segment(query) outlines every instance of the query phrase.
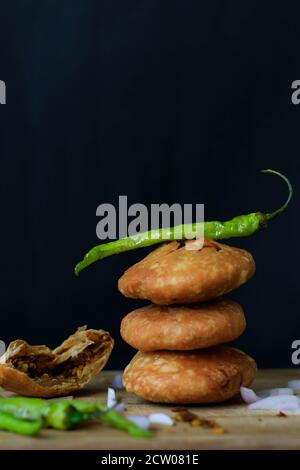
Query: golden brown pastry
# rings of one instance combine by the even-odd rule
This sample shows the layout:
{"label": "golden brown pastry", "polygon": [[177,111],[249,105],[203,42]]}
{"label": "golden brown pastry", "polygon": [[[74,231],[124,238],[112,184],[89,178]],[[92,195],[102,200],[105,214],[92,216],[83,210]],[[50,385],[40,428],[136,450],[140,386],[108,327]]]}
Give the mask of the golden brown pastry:
{"label": "golden brown pastry", "polygon": [[238,303],[227,299],[220,299],[201,304],[185,306],[178,305],[168,306],[161,306],[153,304],[135,310],[124,317],[121,323],[121,337],[129,344],[136,349],[144,351],[167,350],[190,350],[203,348],[234,340],[242,334],[246,326],[246,322],[242,308]]}
{"label": "golden brown pastry", "polygon": [[213,403],[225,401],[237,394],[241,386],[249,387],[256,374],[256,364],[252,358],[237,349],[221,346],[218,346],[203,350],[174,352],[175,351],[138,352],[126,368],[123,377],[123,382],[127,391],[135,394],[147,400],[160,403],[194,404]]}
{"label": "golden brown pastry", "polygon": [[41,397],[52,397],[68,395],[79,390],[101,371],[108,359],[113,348],[114,342],[109,333],[103,330],[86,330],[86,327],[81,327],[60,346],[52,351],[46,346],[31,346],[26,341],[18,340],[11,342],[6,352],[0,359],[0,387],[24,396]]}
{"label": "golden brown pastry", "polygon": [[154,303],[163,305],[174,304],[194,303],[206,301],[222,295],[233,290],[248,281],[253,275],[255,271],[255,263],[250,253],[244,250],[215,242],[206,240],[204,247],[200,250],[188,250],[177,241],[164,244],[152,252],[142,260],[128,269],[119,280],[118,285],[119,291],[127,297],[134,298],[147,299]]}

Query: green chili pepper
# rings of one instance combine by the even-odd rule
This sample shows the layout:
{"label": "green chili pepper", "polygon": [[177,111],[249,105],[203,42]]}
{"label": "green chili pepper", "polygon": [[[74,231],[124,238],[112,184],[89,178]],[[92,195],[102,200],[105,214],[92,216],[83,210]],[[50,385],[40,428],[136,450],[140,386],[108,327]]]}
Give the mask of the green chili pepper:
{"label": "green chili pepper", "polygon": [[153,433],[149,431],[145,431],[132,422],[128,420],[120,414],[112,410],[104,414],[98,418],[103,422],[113,427],[118,429],[127,431],[131,436],[135,437],[148,438],[153,436]]}
{"label": "green chili pepper", "polygon": [[39,419],[46,416],[52,404],[52,403],[46,400],[41,399],[37,398],[17,397],[12,397],[8,398],[0,398],[0,411],[9,413],[14,415],[16,418],[28,420],[34,420]]}
{"label": "green chili pepper", "polygon": [[[7,428],[1,427],[2,421],[4,426],[4,418],[1,420],[2,413],[8,421],[9,416],[15,425],[11,424],[11,428],[7,429],[15,432],[26,433],[22,430],[30,429],[30,426],[26,427],[25,424],[35,423],[38,431],[41,427],[50,427],[62,430],[66,430],[71,428],[85,420],[95,418],[115,428],[126,431],[131,435],[137,437],[151,437],[153,433],[143,430],[114,410],[108,408],[99,402],[87,402],[79,400],[60,400],[53,402],[41,399],[17,397],[0,398],[0,429],[5,429]],[[18,423],[26,423],[22,426],[18,432]],[[32,429],[35,429],[33,424]]]}
{"label": "green chili pepper", "polygon": [[76,425],[85,420],[87,416],[76,409],[71,401],[57,401],[51,405],[49,409],[46,414],[46,423],[47,427],[51,427],[56,429],[65,430],[72,428]]}
{"label": "green chili pepper", "polygon": [[72,401],[66,400],[59,400],[55,402],[51,402],[41,399],[18,397],[12,397],[10,398],[0,398],[0,412],[8,413],[21,420],[43,420],[43,427],[50,427],[63,430],[71,428],[86,418],[86,416],[81,413],[72,405]]}
{"label": "green chili pepper", "polygon": [[78,275],[82,270],[95,262],[103,259],[109,256],[136,249],[153,245],[164,242],[167,240],[181,240],[185,238],[184,235],[190,232],[196,233],[200,231],[200,227],[204,229],[203,232],[205,237],[209,239],[226,239],[236,237],[250,236],[260,229],[267,228],[268,222],[283,212],[287,207],[292,197],[293,189],[290,182],[286,176],[274,170],[268,169],[261,172],[265,173],[269,173],[277,175],[285,181],[288,187],[289,193],[287,200],[280,208],[271,213],[254,212],[246,215],[240,215],[228,221],[223,222],[217,221],[210,221],[206,222],[189,224],[168,228],[163,228],[137,234],[111,242],[95,246],[85,256],[75,267],[75,274]]}
{"label": "green chili pepper", "polygon": [[43,427],[43,423],[42,419],[37,419],[33,421],[29,420],[20,419],[11,414],[7,412],[0,411],[0,429],[3,430],[29,436],[34,435]]}
{"label": "green chili pepper", "polygon": [[86,402],[77,400],[73,400],[72,404],[76,409],[82,413],[86,413],[91,417],[96,417],[101,421],[115,428],[126,431],[131,435],[135,437],[147,438],[153,435],[150,431],[146,431],[142,429],[127,419],[122,415],[116,411],[111,409],[107,409],[104,405],[98,402]]}
{"label": "green chili pepper", "polygon": [[10,398],[0,398],[0,411],[10,413],[19,419],[32,420],[43,419],[44,423],[44,427],[52,427],[56,429],[68,429],[72,427],[85,419],[87,417],[73,406],[73,401],[69,400],[58,400],[54,402],[50,402],[42,399],[18,397],[12,397]]}

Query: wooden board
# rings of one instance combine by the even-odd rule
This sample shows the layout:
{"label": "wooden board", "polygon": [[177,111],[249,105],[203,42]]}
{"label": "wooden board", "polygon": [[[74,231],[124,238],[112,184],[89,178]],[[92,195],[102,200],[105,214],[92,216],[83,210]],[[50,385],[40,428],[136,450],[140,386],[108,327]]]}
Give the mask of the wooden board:
{"label": "wooden board", "polygon": [[[17,449],[92,449],[105,450],[128,449],[151,449],[155,450],[186,449],[300,449],[300,416],[292,415],[285,417],[279,417],[276,412],[264,411],[249,411],[238,397],[231,401],[221,405],[195,407],[189,408],[201,417],[213,419],[227,431],[222,435],[216,435],[209,429],[204,429],[200,427],[193,427],[186,423],[178,423],[170,428],[161,428],[156,431],[155,437],[146,440],[129,437],[125,432],[112,429],[103,425],[95,423],[73,431],[63,432],[52,430],[43,430],[37,438],[23,437],[0,431],[0,450]],[[286,370],[260,370],[254,385],[256,391],[274,387],[283,387],[287,385],[287,381],[294,378],[300,378],[299,372],[294,369]],[[120,393],[130,414],[147,414],[161,411],[172,415],[172,407],[151,404],[125,392]],[[102,372],[98,379],[85,389],[79,396],[83,399],[95,399],[105,401],[107,387],[115,373],[111,372]]]}

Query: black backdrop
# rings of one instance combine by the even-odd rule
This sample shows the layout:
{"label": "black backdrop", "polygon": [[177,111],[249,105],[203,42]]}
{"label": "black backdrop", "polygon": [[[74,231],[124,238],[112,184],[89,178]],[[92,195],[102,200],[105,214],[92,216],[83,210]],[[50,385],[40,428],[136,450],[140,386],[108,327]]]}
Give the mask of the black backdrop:
{"label": "black backdrop", "polygon": [[223,219],[256,210],[270,210],[278,206],[287,194],[283,184],[270,176],[259,175],[259,170],[266,167],[278,169],[289,175],[295,187],[295,197],[289,210],[267,230],[247,239],[235,240],[234,244],[249,249],[257,261],[257,273],[251,282],[230,295],[244,305],[249,328],[237,343],[257,359],[259,366],[291,366],[291,342],[300,337],[300,316],[298,310],[299,235],[298,202],[300,143],[300,108],[291,103],[291,82],[300,78],[299,29],[300,5],[295,1],[280,2],[225,0],[193,1],[157,0],[0,0],[0,78],[7,84],[7,104],[0,107],[1,242],[1,322],[0,337],[7,342],[18,337],[54,346],[81,324],[108,329],[117,340],[109,367],[124,367],[134,351],[121,341],[118,330],[122,316],[143,302],[125,299],[117,292],[117,280],[125,268],[142,257],[146,252],[134,252],[107,259],[93,266],[78,278],[73,275],[74,264],[96,243],[96,207],[103,202],[117,203],[118,195],[128,195],[129,203],[205,203],[206,219]]}

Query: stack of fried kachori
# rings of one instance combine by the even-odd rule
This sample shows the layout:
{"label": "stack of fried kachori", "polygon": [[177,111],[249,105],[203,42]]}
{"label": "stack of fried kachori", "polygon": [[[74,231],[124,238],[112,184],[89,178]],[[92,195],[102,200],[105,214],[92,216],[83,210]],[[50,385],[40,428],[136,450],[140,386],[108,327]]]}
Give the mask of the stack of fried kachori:
{"label": "stack of fried kachori", "polygon": [[255,262],[249,252],[209,240],[205,240],[203,248],[194,250],[187,249],[184,243],[174,241],[160,246],[138,263],[129,268],[119,280],[118,288],[127,297],[151,300],[152,304],[133,311],[123,318],[121,325],[121,334],[124,340],[139,351],[125,369],[123,381],[127,391],[154,402],[187,404],[220,402],[228,399],[237,394],[241,386],[249,386],[256,374],[256,365],[253,359],[237,349],[219,345],[237,338],[245,331],[246,323],[242,307],[237,302],[221,297],[248,281],[255,273]]}

